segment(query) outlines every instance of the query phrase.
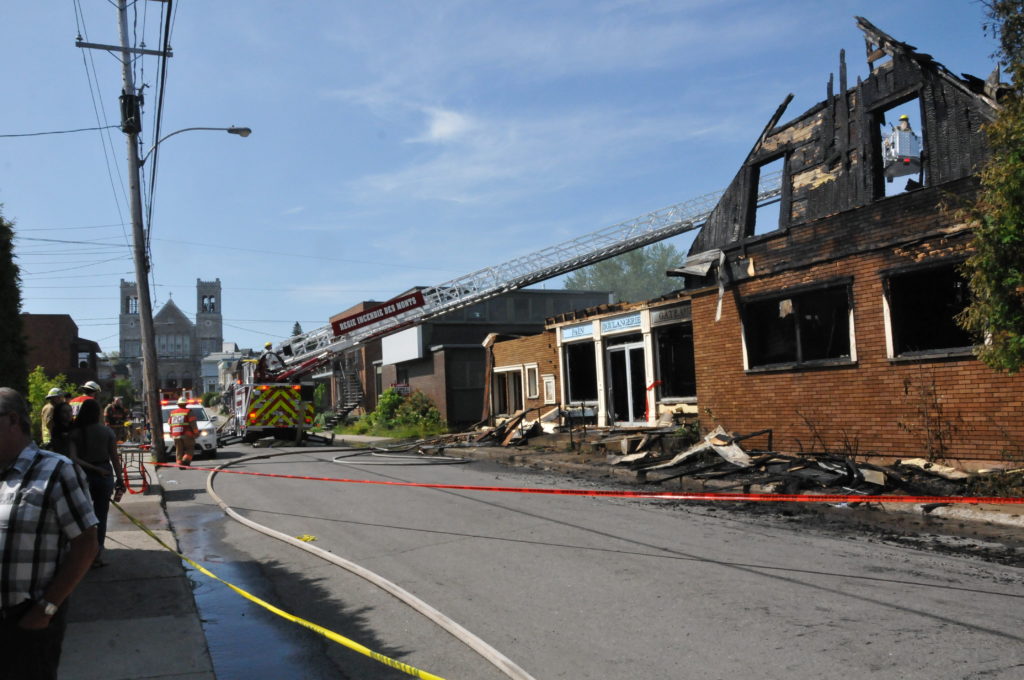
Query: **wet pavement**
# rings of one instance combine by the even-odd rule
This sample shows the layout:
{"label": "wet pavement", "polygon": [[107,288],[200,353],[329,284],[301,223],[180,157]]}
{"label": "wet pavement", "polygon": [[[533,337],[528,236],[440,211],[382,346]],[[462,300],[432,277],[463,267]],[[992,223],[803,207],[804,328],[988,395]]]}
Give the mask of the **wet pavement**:
{"label": "wet pavement", "polygon": [[[312,680],[344,677],[324,659],[323,644],[316,636],[246,600],[233,590],[186,565],[186,571],[192,582],[195,601],[206,637],[216,676],[220,680],[278,680],[282,678],[302,678]],[[182,551],[224,580],[271,602],[281,601],[266,591],[269,582],[261,565],[235,550],[222,540],[225,515],[218,507],[204,500],[191,502],[196,493],[200,494],[207,474],[164,471],[163,475],[168,488],[167,511]]]}
{"label": "wet pavement", "polygon": [[[214,680],[213,668],[192,592],[192,586],[178,557],[134,525],[117,509],[111,508],[104,556],[107,566],[90,571],[70,598],[69,617],[59,674],[60,680],[131,680],[147,678],[170,680]],[[161,503],[161,488],[155,482],[146,494],[126,495],[120,503],[123,508],[145,524],[165,543],[174,547],[175,541]],[[150,478],[156,482],[156,473],[150,466]]]}
{"label": "wet pavement", "polygon": [[[324,652],[323,639],[242,599],[237,593],[188,566],[112,509],[108,531],[107,567],[92,571],[73,596],[60,680],[122,679],[155,677],[188,680],[301,677],[314,679],[347,677]],[[747,504],[743,511],[827,532],[865,532],[884,542],[1018,566],[1024,563],[1024,538],[1020,534],[1021,517],[1014,508],[949,508],[950,515],[923,514],[919,508],[780,507],[776,504]],[[151,469],[154,484],[148,494],[126,497],[121,504],[168,542],[224,579],[272,602],[279,601],[265,570],[272,568],[230,548],[224,540],[225,514],[205,497],[205,473],[164,470],[158,475]],[[557,473],[603,486],[636,485],[632,476],[610,468],[604,461],[574,453],[557,454],[523,449],[451,449],[447,455],[468,457],[488,465],[516,467],[542,474]],[[709,504],[688,504],[688,512],[716,514],[737,511]],[[234,456],[252,453],[247,447]],[[211,466],[215,461],[196,461]]]}

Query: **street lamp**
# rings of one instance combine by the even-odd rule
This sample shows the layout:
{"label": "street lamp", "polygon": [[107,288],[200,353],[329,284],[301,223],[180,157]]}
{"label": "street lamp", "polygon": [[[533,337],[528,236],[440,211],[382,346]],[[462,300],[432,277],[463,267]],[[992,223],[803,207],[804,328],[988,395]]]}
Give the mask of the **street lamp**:
{"label": "street lamp", "polygon": [[[208,130],[223,131],[243,137],[248,137],[252,129],[245,127],[189,127],[170,133],[157,141],[141,159],[138,155],[138,116],[136,112],[132,119],[123,121],[122,128],[127,137],[130,195],[134,258],[140,322],[140,340],[143,368],[143,390],[149,418],[153,456],[157,463],[169,462],[162,435],[162,415],[158,387],[159,383],[151,298],[148,278],[149,264],[143,220],[140,175],[143,164],[162,142],[174,135],[191,130]],[[126,93],[134,93],[129,65],[130,61],[126,59],[123,75]],[[133,96],[121,110],[131,114],[137,105],[137,98]],[[122,16],[122,41],[128,30]]]}
{"label": "street lamp", "polygon": [[252,132],[251,128],[245,127],[232,126],[230,127],[190,127],[177,130],[166,135],[157,141],[146,153],[139,161],[139,166],[143,166],[150,156],[162,142],[175,135],[188,131],[200,130],[217,131],[222,131],[245,138],[249,136]]}

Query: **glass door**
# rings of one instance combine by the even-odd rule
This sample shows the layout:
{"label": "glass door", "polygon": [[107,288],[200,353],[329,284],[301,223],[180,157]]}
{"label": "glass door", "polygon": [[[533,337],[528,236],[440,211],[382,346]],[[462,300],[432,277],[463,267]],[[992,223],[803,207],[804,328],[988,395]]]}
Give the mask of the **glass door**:
{"label": "glass door", "polygon": [[610,379],[608,404],[610,409],[609,418],[613,423],[641,423],[646,421],[646,396],[644,354],[643,342],[611,346],[607,352],[607,360],[608,374]]}

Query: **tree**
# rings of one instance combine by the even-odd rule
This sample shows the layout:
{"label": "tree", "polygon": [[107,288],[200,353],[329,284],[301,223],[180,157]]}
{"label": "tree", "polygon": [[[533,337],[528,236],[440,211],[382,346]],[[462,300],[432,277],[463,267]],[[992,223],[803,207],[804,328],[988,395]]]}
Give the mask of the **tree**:
{"label": "tree", "polygon": [[678,281],[666,276],[666,270],[680,266],[685,258],[672,244],[656,243],[574,271],[565,277],[564,286],[569,289],[615,292],[617,302],[632,302],[651,299],[679,288]]}
{"label": "tree", "polygon": [[122,397],[125,407],[129,409],[136,405],[137,397],[135,388],[130,379],[124,378],[115,378],[113,385],[113,395]]}
{"label": "tree", "polygon": [[0,386],[12,387],[25,395],[27,388],[26,345],[23,334],[21,311],[20,269],[15,262],[13,243],[14,225],[0,215]]}
{"label": "tree", "polygon": [[297,336],[302,334],[302,328],[300,322],[296,321],[293,327],[292,332],[292,336]]}
{"label": "tree", "polygon": [[965,214],[974,226],[973,253],[964,264],[963,272],[970,284],[971,301],[958,318],[961,326],[984,341],[977,348],[978,357],[992,368],[1010,373],[1017,373],[1024,364],[1024,0],[990,0],[985,3],[990,22],[985,28],[996,36],[999,42],[998,56],[1001,65],[1012,80],[1010,90],[1003,98],[995,120],[984,128],[993,154],[980,174],[981,187],[978,197]]}

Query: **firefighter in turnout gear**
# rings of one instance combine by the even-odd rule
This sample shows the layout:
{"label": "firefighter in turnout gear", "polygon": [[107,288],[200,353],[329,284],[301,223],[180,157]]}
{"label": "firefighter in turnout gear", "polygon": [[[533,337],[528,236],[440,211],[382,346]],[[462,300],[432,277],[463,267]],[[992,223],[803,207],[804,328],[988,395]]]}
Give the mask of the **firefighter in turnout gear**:
{"label": "firefighter in turnout gear", "polygon": [[177,402],[178,409],[171,411],[168,419],[170,434],[175,444],[175,455],[177,464],[187,466],[191,464],[195,444],[195,440],[199,433],[196,418],[188,407],[188,400],[184,397],[180,397]]}
{"label": "firefighter in turnout gear", "polygon": [[68,402],[72,408],[72,413],[76,418],[83,402],[94,398],[100,393],[101,389],[100,385],[94,381],[89,380],[81,386],[81,390],[82,394],[72,399]]}
{"label": "firefighter in turnout gear", "polygon": [[115,396],[112,402],[103,410],[104,421],[107,427],[110,427],[114,432],[116,437],[116,441],[121,442],[126,441],[126,433],[125,422],[128,417],[128,412],[123,403],[122,396]]}
{"label": "firefighter in turnout gear", "polygon": [[255,378],[257,382],[271,382],[278,372],[282,371],[284,367],[284,363],[279,354],[273,351],[273,346],[271,342],[266,342],[264,349],[257,362],[255,373]]}

